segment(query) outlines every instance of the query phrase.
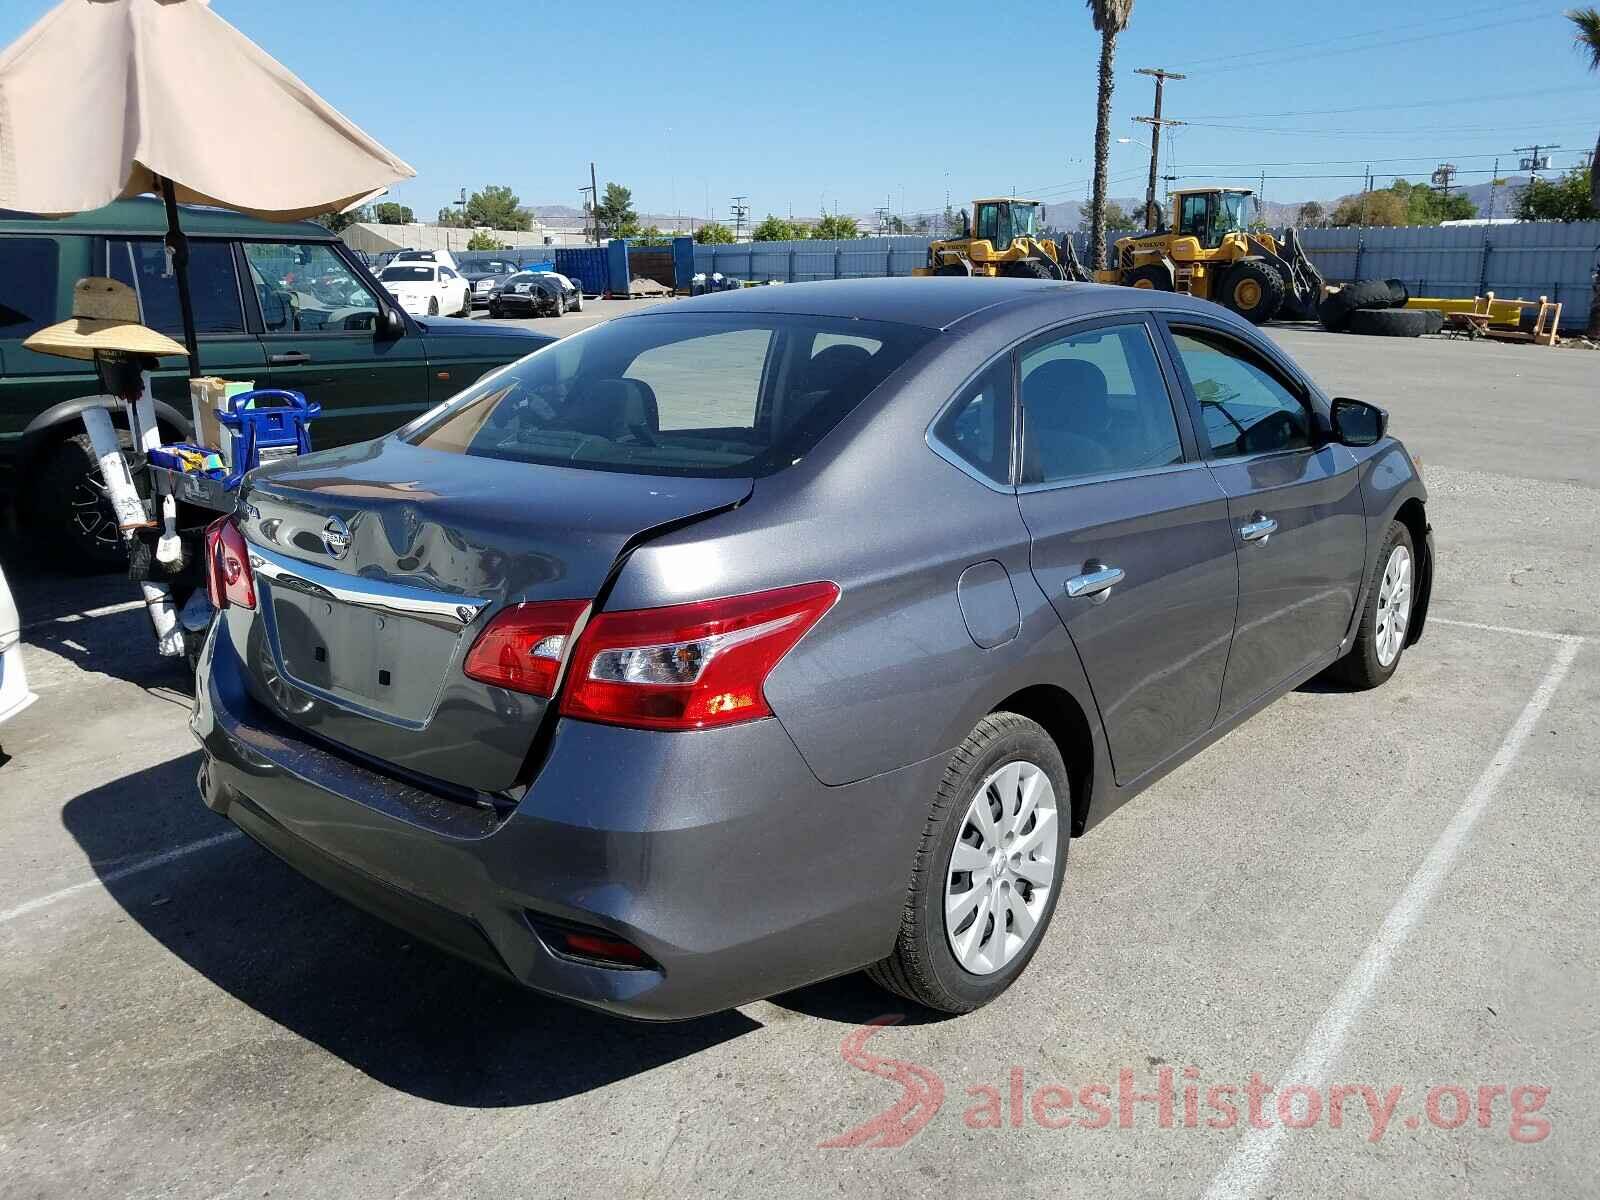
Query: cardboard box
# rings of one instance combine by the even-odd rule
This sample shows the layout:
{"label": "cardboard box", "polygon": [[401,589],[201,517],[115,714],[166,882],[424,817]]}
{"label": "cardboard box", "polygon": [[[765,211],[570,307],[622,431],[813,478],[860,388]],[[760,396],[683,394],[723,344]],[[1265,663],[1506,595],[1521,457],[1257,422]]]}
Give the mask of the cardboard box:
{"label": "cardboard box", "polygon": [[230,397],[255,388],[254,381],[232,381],[217,377],[204,377],[190,380],[191,408],[195,443],[218,450],[226,464],[231,468],[231,437],[218,421],[216,413],[219,408],[225,408]]}

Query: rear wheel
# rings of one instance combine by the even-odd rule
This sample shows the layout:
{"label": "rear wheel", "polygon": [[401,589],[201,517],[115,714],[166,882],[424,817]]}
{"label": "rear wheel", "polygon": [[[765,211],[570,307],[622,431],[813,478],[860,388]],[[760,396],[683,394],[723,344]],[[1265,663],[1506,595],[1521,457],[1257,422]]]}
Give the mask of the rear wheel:
{"label": "rear wheel", "polygon": [[564,295],[559,289],[555,294],[554,303],[554,316],[559,317],[564,316],[566,311],[566,303]]}
{"label": "rear wheel", "polygon": [[952,756],[934,800],[916,857],[896,945],[891,956],[868,971],[871,978],[893,992],[932,1009],[950,1013],[969,1012],[1000,995],[1020,976],[1038,947],[1052,917],[1061,886],[1069,842],[1070,792],[1067,771],[1053,739],[1036,723],[1015,713],[999,712],[983,719]]}
{"label": "rear wheel", "polygon": [[1129,271],[1126,278],[1128,286],[1148,290],[1174,291],[1171,274],[1165,266],[1154,263],[1147,263]]}
{"label": "rear wheel", "polygon": [[1222,279],[1220,300],[1223,305],[1255,325],[1263,324],[1274,317],[1282,305],[1286,289],[1284,280],[1272,266],[1260,260],[1245,259],[1235,264]]}
{"label": "rear wheel", "polygon": [[1397,669],[1405,648],[1412,612],[1417,571],[1414,546],[1408,528],[1397,519],[1391,523],[1376,564],[1352,648],[1332,669],[1336,677],[1357,688],[1370,689],[1387,681]]}
{"label": "rear wheel", "polygon": [[440,307],[439,302],[437,297],[433,297],[429,299],[428,315],[436,317],[439,313]]}
{"label": "rear wheel", "polygon": [[456,315],[460,317],[470,318],[472,314],[472,293],[470,284],[464,292],[462,306]]}
{"label": "rear wheel", "polygon": [[[27,502],[38,548],[64,567],[87,574],[126,569],[127,558],[118,524],[87,432],[67,437],[47,451],[32,473],[32,485]],[[131,434],[119,429],[116,434],[124,452],[132,448]]]}

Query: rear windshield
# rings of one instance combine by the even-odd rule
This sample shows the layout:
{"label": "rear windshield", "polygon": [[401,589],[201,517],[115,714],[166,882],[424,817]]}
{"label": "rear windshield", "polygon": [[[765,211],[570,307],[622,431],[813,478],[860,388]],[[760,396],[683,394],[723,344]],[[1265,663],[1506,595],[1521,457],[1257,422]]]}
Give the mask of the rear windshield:
{"label": "rear windshield", "polygon": [[435,279],[435,268],[429,267],[418,267],[392,266],[384,269],[380,278],[383,282],[427,282]]}
{"label": "rear windshield", "polygon": [[704,314],[683,312],[615,320],[557,342],[492,375],[400,433],[408,442],[431,449],[540,464],[659,474],[706,476],[767,475],[797,461],[933,335],[934,331],[898,324],[778,314]]}

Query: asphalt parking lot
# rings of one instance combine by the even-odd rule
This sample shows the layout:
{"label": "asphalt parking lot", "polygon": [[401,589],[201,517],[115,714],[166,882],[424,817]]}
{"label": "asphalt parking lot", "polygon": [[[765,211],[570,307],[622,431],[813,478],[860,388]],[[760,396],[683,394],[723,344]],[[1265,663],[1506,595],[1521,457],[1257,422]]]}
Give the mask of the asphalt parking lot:
{"label": "asphalt parking lot", "polygon": [[[852,976],[681,1026],[632,1025],[521,993],[342,905],[247,841],[198,802],[183,670],[161,659],[125,581],[55,576],[10,542],[0,552],[24,617],[29,672],[40,702],[0,733],[0,1176],[5,1196],[825,1195],[834,1193],[1276,1197],[1347,1195],[1575,1196],[1593,1191],[1600,1120],[1590,1101],[1600,1086],[1600,811],[1600,355],[1512,346],[1361,338],[1288,328],[1275,335],[1332,392],[1380,402],[1424,468],[1440,562],[1427,634],[1386,688],[1357,695],[1314,681],[1225,738],[1074,844],[1058,917],[1030,971],[1000,1002],[961,1019],[933,1020]],[[615,309],[593,302],[584,315],[526,323],[568,332]]]}

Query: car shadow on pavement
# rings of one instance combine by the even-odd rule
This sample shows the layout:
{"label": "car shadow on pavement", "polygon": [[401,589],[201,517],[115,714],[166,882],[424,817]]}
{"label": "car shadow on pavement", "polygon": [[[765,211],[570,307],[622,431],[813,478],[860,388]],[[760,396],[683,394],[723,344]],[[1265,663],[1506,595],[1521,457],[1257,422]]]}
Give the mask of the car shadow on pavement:
{"label": "car shadow on pavement", "polygon": [[675,1024],[639,1024],[537,996],[423,944],[323,891],[244,837],[197,851],[148,871],[121,877],[132,856],[140,857],[207,839],[234,828],[202,806],[194,782],[200,756],[195,752],[80,795],[64,806],[63,823],[101,873],[107,890],[133,920],[180,961],[255,1010],[389,1087],[442,1104],[491,1108],[545,1102],[580,1094],[681,1059],[761,1027],[738,1011]]}

